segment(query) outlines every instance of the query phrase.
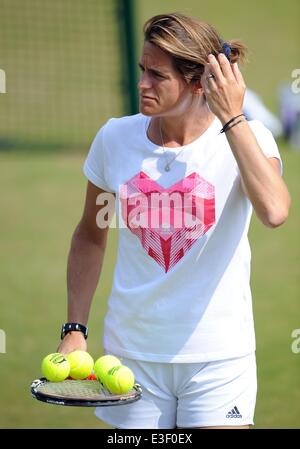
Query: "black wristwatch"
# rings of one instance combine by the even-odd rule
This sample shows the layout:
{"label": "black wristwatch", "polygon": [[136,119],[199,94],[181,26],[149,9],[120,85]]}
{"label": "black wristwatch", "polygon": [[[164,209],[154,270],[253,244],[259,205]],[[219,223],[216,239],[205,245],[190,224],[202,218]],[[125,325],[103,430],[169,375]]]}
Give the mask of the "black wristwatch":
{"label": "black wristwatch", "polygon": [[62,325],[61,334],[61,339],[63,339],[67,333],[68,333],[72,331],[79,331],[83,333],[85,339],[87,339],[88,335],[88,328],[85,326],[79,323],[65,323]]}

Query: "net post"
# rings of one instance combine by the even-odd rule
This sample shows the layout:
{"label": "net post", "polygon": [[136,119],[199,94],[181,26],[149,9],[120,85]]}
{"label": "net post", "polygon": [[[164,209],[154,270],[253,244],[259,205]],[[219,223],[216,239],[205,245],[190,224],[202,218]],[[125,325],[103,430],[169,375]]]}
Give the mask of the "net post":
{"label": "net post", "polygon": [[122,54],[123,60],[123,64],[125,75],[125,82],[126,90],[125,95],[127,99],[127,113],[132,114],[136,114],[138,111],[138,99],[137,84],[138,82],[136,66],[137,67],[136,37],[135,29],[136,19],[135,15],[136,9],[136,4],[135,0],[120,0],[120,20],[124,26],[120,26],[120,41],[123,48]]}

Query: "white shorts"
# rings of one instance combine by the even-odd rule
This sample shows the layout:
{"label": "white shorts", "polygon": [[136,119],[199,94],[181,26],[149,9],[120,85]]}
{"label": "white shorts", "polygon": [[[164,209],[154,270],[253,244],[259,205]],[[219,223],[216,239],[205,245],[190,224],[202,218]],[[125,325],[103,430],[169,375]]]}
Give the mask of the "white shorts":
{"label": "white shorts", "polygon": [[124,429],[169,429],[179,427],[231,426],[252,425],[255,407],[257,384],[255,352],[242,357],[203,363],[160,363],[135,360],[122,357],[122,362],[134,371],[137,383],[141,385],[143,391],[142,398],[134,403],[125,405],[96,408],[95,415],[105,422],[117,428]]}

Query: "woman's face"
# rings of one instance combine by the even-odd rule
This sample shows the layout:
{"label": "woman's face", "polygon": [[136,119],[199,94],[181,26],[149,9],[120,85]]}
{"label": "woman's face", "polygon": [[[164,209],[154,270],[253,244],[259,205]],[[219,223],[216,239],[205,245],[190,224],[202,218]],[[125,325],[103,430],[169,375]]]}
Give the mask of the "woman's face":
{"label": "woman's face", "polygon": [[175,68],[172,62],[172,58],[158,47],[148,42],[145,42],[142,53],[139,65],[141,70],[140,80],[138,85],[139,89],[139,108],[141,113],[148,116],[174,116],[184,113],[191,102],[192,98],[192,86],[187,84],[180,73]]}

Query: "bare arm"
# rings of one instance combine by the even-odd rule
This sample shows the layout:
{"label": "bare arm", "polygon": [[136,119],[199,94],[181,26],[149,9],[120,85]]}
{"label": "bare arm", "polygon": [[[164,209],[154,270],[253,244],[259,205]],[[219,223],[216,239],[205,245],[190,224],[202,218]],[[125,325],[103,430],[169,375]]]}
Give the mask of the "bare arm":
{"label": "bare arm", "polygon": [[[268,159],[260,148],[255,136],[248,123],[244,121],[234,126],[225,133],[233,154],[238,164],[241,175],[243,188],[250,200],[259,219],[268,227],[276,227],[282,224],[287,218],[290,205],[290,197],[286,186],[279,173],[278,161],[274,158]],[[213,55],[209,55],[201,81],[204,92],[211,111],[215,113],[224,126],[231,118],[239,116],[242,112],[244,94],[246,89],[245,82],[237,64],[231,64],[223,54],[219,54],[217,60]],[[213,78],[208,77],[211,72]]]}
{"label": "bare arm", "polygon": [[[98,283],[102,268],[106,246],[109,227],[103,228],[99,228],[96,222],[97,213],[105,206],[96,206],[96,199],[98,195],[105,192],[88,181],[85,205],[83,215],[73,235],[68,259],[67,274],[68,306],[68,322],[76,322],[87,325],[92,300]],[[58,351],[64,353],[68,353],[76,349],[87,350],[86,342],[81,332],[70,332],[65,337],[59,346]],[[111,201],[109,207],[113,207],[115,202]],[[110,199],[114,199],[112,194]]]}
{"label": "bare arm", "polygon": [[243,188],[250,200],[256,213],[257,217],[261,220],[263,224],[271,228],[279,226],[284,223],[287,218],[290,205],[290,198],[288,190],[280,174],[279,161],[275,158],[267,158],[263,153],[258,144],[254,135],[247,122],[243,122],[226,132],[227,138],[240,170]]}

